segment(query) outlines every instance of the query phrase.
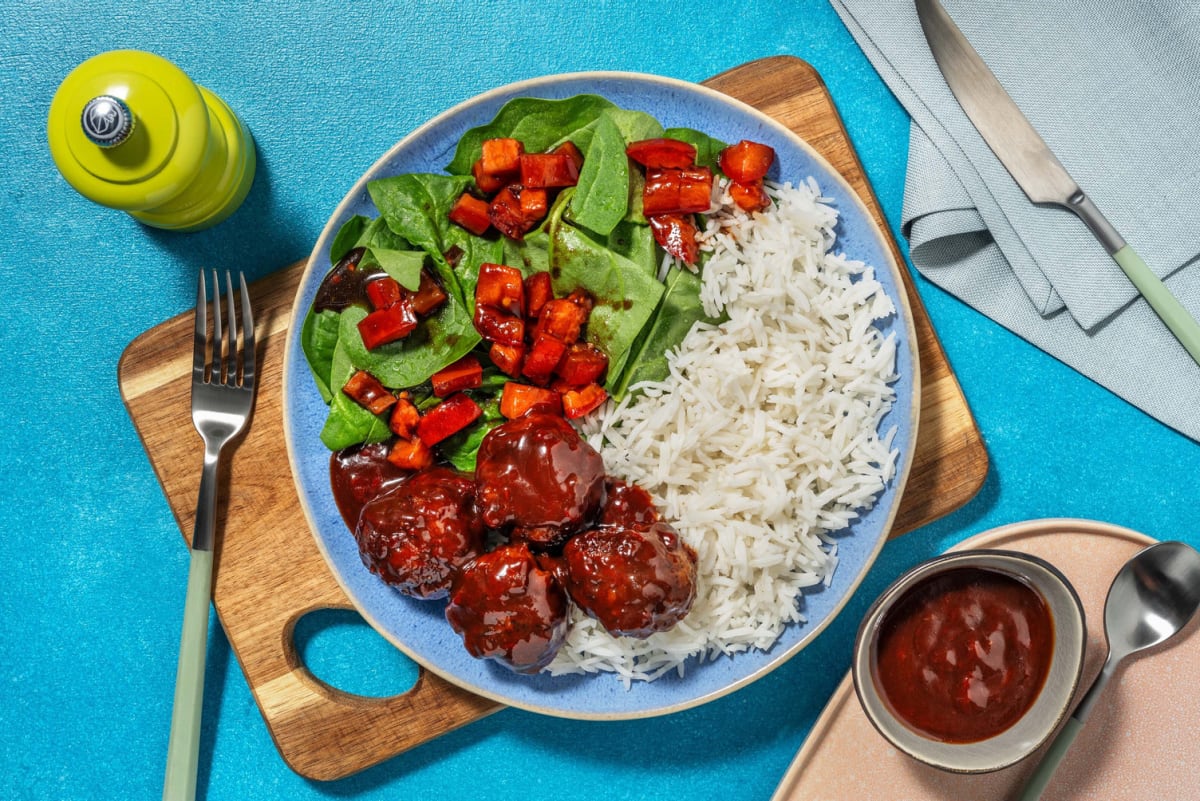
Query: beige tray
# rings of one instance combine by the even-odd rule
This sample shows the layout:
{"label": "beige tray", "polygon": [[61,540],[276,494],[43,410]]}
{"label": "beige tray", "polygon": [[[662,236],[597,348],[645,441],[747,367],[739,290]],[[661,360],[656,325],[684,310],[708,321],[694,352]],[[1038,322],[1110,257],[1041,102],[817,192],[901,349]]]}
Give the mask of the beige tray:
{"label": "beige tray", "polygon": [[[1046,801],[1200,798],[1200,735],[1200,694],[1195,686],[1200,676],[1200,616],[1174,640],[1127,663],[1112,680],[1042,798]],[[1035,766],[1038,754],[1006,770],[980,775],[951,774],[923,765],[895,749],[874,730],[859,705],[848,674],[832,697],[774,795],[772,801],[917,801],[997,801],[1012,797]],[[1097,675],[1104,660],[1103,608],[1110,582],[1127,559],[1154,540],[1125,528],[1090,521],[1051,519],[1014,524],[980,534],[951,549],[1002,548],[1038,555],[1056,565],[1075,586],[1086,611],[1089,640],[1080,695]]]}

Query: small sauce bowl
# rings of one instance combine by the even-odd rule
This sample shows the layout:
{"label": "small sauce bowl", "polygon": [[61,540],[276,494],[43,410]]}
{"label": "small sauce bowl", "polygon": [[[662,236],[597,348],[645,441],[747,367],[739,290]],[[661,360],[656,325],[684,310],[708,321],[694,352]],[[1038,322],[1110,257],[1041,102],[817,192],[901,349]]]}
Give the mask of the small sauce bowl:
{"label": "small sauce bowl", "polygon": [[1047,741],[1067,714],[1081,675],[1086,643],[1085,613],[1075,591],[1057,569],[1037,557],[1009,551],[974,550],[938,557],[911,568],[882,593],[866,614],[857,634],[852,671],[856,694],[871,723],[892,745],[925,764],[956,773],[982,773],[1006,768],[1031,754]]}

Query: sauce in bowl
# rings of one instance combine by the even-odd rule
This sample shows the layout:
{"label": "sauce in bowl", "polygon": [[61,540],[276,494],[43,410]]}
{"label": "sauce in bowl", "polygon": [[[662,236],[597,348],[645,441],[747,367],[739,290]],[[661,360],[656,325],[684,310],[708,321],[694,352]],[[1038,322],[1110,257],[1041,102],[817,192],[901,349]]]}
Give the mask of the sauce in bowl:
{"label": "sauce in bowl", "polygon": [[949,743],[969,743],[989,739],[1009,729],[1030,709],[1045,683],[1054,650],[1054,622],[1043,597],[1023,581],[1000,571],[964,566],[928,578],[908,590],[882,620],[875,655],[875,681],[879,691],[898,719],[926,736]]}

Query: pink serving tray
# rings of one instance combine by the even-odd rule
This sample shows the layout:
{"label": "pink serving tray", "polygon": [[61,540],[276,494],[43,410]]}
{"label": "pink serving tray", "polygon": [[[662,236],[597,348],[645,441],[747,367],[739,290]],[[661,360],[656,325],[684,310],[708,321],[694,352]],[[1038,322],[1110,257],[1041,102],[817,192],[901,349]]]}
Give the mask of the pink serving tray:
{"label": "pink serving tray", "polygon": [[[1164,645],[1128,660],[1110,683],[1043,796],[1044,801],[1200,799],[1200,691],[1200,639],[1200,615],[1181,634]],[[777,789],[772,801],[917,801],[1002,801],[1013,796],[1036,764],[1040,752],[1010,768],[988,774],[956,775],[924,765],[893,748],[872,726],[861,709],[848,673],[831,699]],[[1038,555],[1056,565],[1073,584],[1085,608],[1089,640],[1080,695],[1100,671],[1106,652],[1103,624],[1104,602],[1112,579],[1127,559],[1154,540],[1135,531],[1103,523],[1069,519],[1047,519],[1014,524],[982,533],[952,548],[956,551],[977,548],[1001,548]]]}

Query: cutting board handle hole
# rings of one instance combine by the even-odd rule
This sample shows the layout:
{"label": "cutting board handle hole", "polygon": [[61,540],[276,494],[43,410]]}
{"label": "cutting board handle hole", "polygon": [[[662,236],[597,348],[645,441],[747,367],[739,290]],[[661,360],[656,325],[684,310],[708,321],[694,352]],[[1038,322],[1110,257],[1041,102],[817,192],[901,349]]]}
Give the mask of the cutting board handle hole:
{"label": "cutting board handle hole", "polygon": [[319,609],[306,614],[297,621],[292,635],[299,659],[315,677],[332,687],[347,693],[366,697],[381,698],[400,695],[414,688],[419,676],[419,667],[368,625],[356,611],[342,609]]}

